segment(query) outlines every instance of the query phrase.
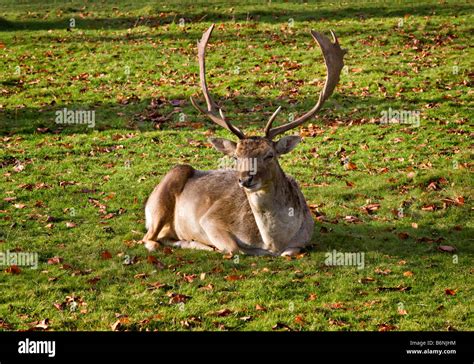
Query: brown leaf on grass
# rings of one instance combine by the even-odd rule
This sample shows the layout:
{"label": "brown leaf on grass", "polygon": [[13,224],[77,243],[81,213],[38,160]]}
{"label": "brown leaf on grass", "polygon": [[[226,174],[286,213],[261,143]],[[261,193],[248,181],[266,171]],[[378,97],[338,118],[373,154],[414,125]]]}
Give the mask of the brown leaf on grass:
{"label": "brown leaf on grass", "polygon": [[445,289],[445,294],[451,296],[457,295],[456,294],[456,290],[450,289]]}
{"label": "brown leaf on grass", "polygon": [[148,274],[146,273],[137,273],[139,274],[135,274],[134,277],[136,279],[144,279],[148,277]]}
{"label": "brown leaf on grass", "polygon": [[401,265],[406,265],[407,261],[406,263],[406,260],[401,260],[396,264]]}
{"label": "brown leaf on grass", "polygon": [[442,198],[443,206],[445,208],[448,206],[454,205],[459,206],[464,205],[464,197],[460,196],[457,197],[453,199],[451,198]]}
{"label": "brown leaf on grass", "polygon": [[323,306],[326,308],[333,309],[345,309],[344,304],[343,302],[336,302],[334,303],[327,304],[326,302]]}
{"label": "brown leaf on grass", "polygon": [[417,223],[413,223],[411,224],[412,228],[417,229],[418,229],[418,224]]}
{"label": "brown leaf on grass", "polygon": [[349,163],[345,164],[345,169],[350,170],[357,170],[357,168],[356,164],[352,162],[347,162]]}
{"label": "brown leaf on grass", "polygon": [[118,320],[113,324],[111,326],[112,331],[119,331],[121,330],[123,326],[120,319]]}
{"label": "brown leaf on grass", "polygon": [[107,220],[112,218],[117,214],[113,213],[109,213],[101,217],[103,220]]}
{"label": "brown leaf on grass", "polygon": [[20,163],[17,163],[13,168],[13,170],[18,173],[19,173],[25,169],[25,165]]}
{"label": "brown leaf on grass", "polygon": [[348,324],[348,323],[342,320],[340,320],[329,318],[328,321],[330,325],[335,326],[341,327],[349,325]]}
{"label": "brown leaf on grass", "polygon": [[439,237],[435,239],[433,238],[426,237],[422,237],[417,239],[417,242],[424,243],[431,243],[438,242],[438,243],[445,240],[443,237]]}
{"label": "brown leaf on grass", "polygon": [[301,315],[297,315],[294,320],[295,323],[302,326],[306,324],[302,316]]}
{"label": "brown leaf on grass", "polygon": [[266,312],[267,310],[267,308],[259,304],[257,304],[255,308],[257,311],[261,311]]}
{"label": "brown leaf on grass", "polygon": [[112,258],[112,254],[107,250],[105,250],[101,252],[100,256],[102,260],[108,260]]}
{"label": "brown leaf on grass", "polygon": [[19,274],[21,273],[21,269],[16,265],[12,265],[7,268],[6,268],[5,272],[11,274]]}
{"label": "brown leaf on grass", "polygon": [[403,315],[407,315],[407,311],[404,309],[398,308],[398,314]]}
{"label": "brown leaf on grass", "polygon": [[60,181],[59,184],[60,187],[64,187],[70,185],[75,185],[79,182],[71,181]]}
{"label": "brown leaf on grass", "polygon": [[195,274],[191,274],[189,275],[185,274],[184,273],[183,278],[186,282],[191,283],[197,278],[197,275]]}
{"label": "brown leaf on grass", "polygon": [[373,271],[377,274],[382,275],[387,275],[391,273],[391,270],[389,269],[388,268],[383,270],[379,268],[377,268]]}
{"label": "brown leaf on grass", "polygon": [[437,248],[439,251],[451,253],[456,252],[457,249],[455,247],[447,245],[441,245]]}
{"label": "brown leaf on grass", "polygon": [[381,332],[385,332],[390,331],[397,330],[397,326],[391,324],[383,323],[378,325],[378,331]]}
{"label": "brown leaf on grass", "polygon": [[358,217],[350,215],[344,217],[344,220],[349,223],[360,223],[362,222]]}
{"label": "brown leaf on grass", "polygon": [[166,267],[165,264],[164,264],[155,257],[156,256],[149,255],[147,258],[147,262],[155,266],[157,269],[162,270]]}
{"label": "brown leaf on grass", "polygon": [[431,205],[426,205],[421,208],[424,211],[429,211],[431,212],[436,210],[438,208],[433,204],[429,204]]}
{"label": "brown leaf on grass", "polygon": [[372,204],[368,204],[360,208],[368,214],[371,214],[378,210],[380,208],[380,204],[378,203],[370,203]]}
{"label": "brown leaf on grass", "polygon": [[53,256],[55,257],[50,258],[47,260],[47,264],[52,265],[59,264],[61,263],[63,259],[57,256]]}
{"label": "brown leaf on grass", "polygon": [[246,322],[250,321],[252,320],[252,316],[242,316],[244,317],[239,317],[239,320]]}
{"label": "brown leaf on grass", "polygon": [[464,205],[464,198],[465,197],[459,196],[455,198],[456,204],[459,205]]}
{"label": "brown leaf on grass", "polygon": [[232,312],[230,309],[224,308],[212,314],[215,316],[222,317],[226,317],[233,313]]}
{"label": "brown leaf on grass", "polygon": [[400,232],[396,235],[402,240],[406,240],[410,237],[408,233],[404,232]]}
{"label": "brown leaf on grass", "polygon": [[13,328],[12,326],[3,319],[0,318],[0,329],[8,330],[12,330]]}
{"label": "brown leaf on grass", "polygon": [[214,285],[210,283],[211,284],[209,284],[205,286],[200,287],[199,290],[208,291],[210,291],[214,289]]}
{"label": "brown leaf on grass", "polygon": [[359,282],[363,284],[369,283],[370,282],[374,282],[375,280],[374,278],[370,277],[364,277],[360,279]]}
{"label": "brown leaf on grass", "polygon": [[398,291],[403,292],[412,290],[410,286],[397,285],[399,286],[393,287],[377,287],[377,291],[382,291],[380,292],[387,291]]}
{"label": "brown leaf on grass", "polygon": [[14,204],[14,207],[18,209],[23,209],[27,206],[25,204],[17,203],[18,204]]}
{"label": "brown leaf on grass", "polygon": [[405,271],[403,274],[403,276],[408,277],[410,277],[414,275],[413,272],[409,271]]}
{"label": "brown leaf on grass", "polygon": [[272,330],[280,330],[289,331],[293,331],[293,329],[289,326],[286,324],[279,322],[277,322],[272,328]]}
{"label": "brown leaf on grass", "polygon": [[49,327],[49,319],[47,318],[43,320],[42,320],[35,325],[32,329],[41,330],[47,330]]}
{"label": "brown leaf on grass", "polygon": [[167,284],[158,282],[156,282],[148,284],[148,288],[149,290],[153,290],[163,288],[168,288],[169,286]]}
{"label": "brown leaf on grass", "polygon": [[73,228],[77,226],[74,222],[66,222],[66,227],[69,228]]}
{"label": "brown leaf on grass", "polygon": [[171,293],[170,293],[166,295],[169,297],[170,297],[169,304],[173,304],[184,303],[192,297],[183,294]]}
{"label": "brown leaf on grass", "polygon": [[11,202],[16,200],[18,198],[16,197],[5,197],[3,200],[6,202]]}
{"label": "brown leaf on grass", "polygon": [[317,299],[317,295],[313,293],[311,293],[307,298],[306,300],[309,301],[313,301]]}
{"label": "brown leaf on grass", "polygon": [[95,277],[94,277],[86,281],[89,284],[94,285],[98,283],[101,279],[101,278],[97,276]]}
{"label": "brown leaf on grass", "polygon": [[241,280],[245,277],[242,275],[228,275],[223,278],[228,281],[234,281]]}
{"label": "brown leaf on grass", "polygon": [[320,233],[325,234],[329,232],[328,228],[324,226],[321,226],[320,231]]}

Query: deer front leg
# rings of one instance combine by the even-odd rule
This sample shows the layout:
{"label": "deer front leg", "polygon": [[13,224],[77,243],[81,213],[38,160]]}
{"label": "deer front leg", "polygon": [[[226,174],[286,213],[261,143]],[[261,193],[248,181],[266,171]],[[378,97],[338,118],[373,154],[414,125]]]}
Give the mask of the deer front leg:
{"label": "deer front leg", "polygon": [[210,243],[217,249],[222,252],[235,254],[240,252],[240,249],[235,239],[227,230],[222,220],[222,213],[219,209],[210,207],[212,208],[200,219],[200,224],[203,229],[208,237]]}

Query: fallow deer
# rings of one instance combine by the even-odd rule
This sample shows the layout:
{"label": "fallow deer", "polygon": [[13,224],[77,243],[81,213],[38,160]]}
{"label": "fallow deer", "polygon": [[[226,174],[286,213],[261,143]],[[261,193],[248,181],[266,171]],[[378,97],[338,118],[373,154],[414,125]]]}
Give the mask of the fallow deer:
{"label": "fallow deer", "polygon": [[[205,73],[205,50],[213,29],[213,24],[203,35],[198,45],[198,54],[201,86],[208,109],[202,109],[192,97],[191,102],[198,111],[206,115],[215,123],[231,132],[239,138],[238,142],[220,138],[211,138],[210,143],[219,151],[235,159],[238,166],[247,166],[242,168],[201,171],[187,165],[178,165],[168,172],[149,197],[145,207],[147,233],[142,240],[149,251],[153,251],[160,241],[177,247],[220,251],[233,254],[240,252],[253,255],[294,255],[311,242],[314,222],[303,195],[294,179],[284,173],[278,162],[280,156],[291,151],[301,140],[299,136],[285,136],[277,141],[272,140],[278,135],[299,126],[314,116],[333,92],[339,80],[346,51],[340,47],[338,40],[332,31],[333,43],[321,33],[311,31],[312,36],[320,46],[326,64],[327,74],[324,86],[314,107],[302,116],[286,124],[271,128],[280,108],[274,112],[266,124],[263,136],[248,136],[226,119],[209,94]],[[256,168],[248,168],[250,160]]]}

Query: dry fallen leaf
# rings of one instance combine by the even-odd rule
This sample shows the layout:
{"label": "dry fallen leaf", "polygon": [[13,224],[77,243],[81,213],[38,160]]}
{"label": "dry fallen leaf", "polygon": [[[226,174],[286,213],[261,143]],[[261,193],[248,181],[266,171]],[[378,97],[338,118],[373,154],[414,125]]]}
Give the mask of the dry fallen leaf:
{"label": "dry fallen leaf", "polygon": [[279,322],[277,322],[272,328],[272,330],[280,330],[293,331],[293,329],[289,326],[283,323]]}
{"label": "dry fallen leaf", "polygon": [[442,246],[438,246],[438,250],[443,252],[447,252],[451,253],[456,251],[456,248],[452,246],[446,245],[440,245]]}
{"label": "dry fallen leaf", "polygon": [[107,250],[105,250],[101,252],[100,256],[102,260],[107,260],[112,258],[112,254]]}
{"label": "dry fallen leaf", "polygon": [[398,328],[394,325],[383,323],[378,325],[378,331],[381,332],[392,331],[397,329]]}
{"label": "dry fallen leaf", "polygon": [[233,313],[232,312],[230,309],[224,308],[226,309],[222,309],[214,313],[213,315],[220,317],[225,317]]}
{"label": "dry fallen leaf", "polygon": [[50,257],[47,261],[47,264],[54,265],[56,264],[60,264],[62,262],[62,258],[58,257],[59,256],[55,256],[51,258]]}
{"label": "dry fallen leaf", "polygon": [[402,274],[406,277],[410,277],[413,276],[413,272],[409,271],[406,271]]}
{"label": "dry fallen leaf", "polygon": [[361,223],[361,221],[358,217],[349,215],[344,217],[344,220],[349,223]]}
{"label": "dry fallen leaf", "polygon": [[35,328],[33,329],[46,330],[47,330],[49,326],[49,319],[47,318],[41,321],[33,327]]}
{"label": "dry fallen leaf", "polygon": [[401,232],[397,234],[398,236],[401,240],[405,240],[409,238],[409,234],[405,232]]}
{"label": "dry fallen leaf", "polygon": [[457,295],[456,294],[456,290],[450,289],[445,289],[445,294],[451,296]]}
{"label": "dry fallen leaf", "polygon": [[12,265],[5,270],[6,273],[15,274],[19,274],[21,273],[21,269],[16,265]]}
{"label": "dry fallen leaf", "polygon": [[73,228],[77,226],[75,223],[71,222],[66,222],[66,227],[69,228]]}
{"label": "dry fallen leaf", "polygon": [[241,275],[227,275],[229,276],[225,276],[224,279],[228,281],[235,281],[243,279],[243,276]]}
{"label": "dry fallen leaf", "polygon": [[388,268],[383,270],[379,268],[377,268],[373,271],[377,274],[383,275],[387,275],[391,273],[391,270],[389,269]]}
{"label": "dry fallen leaf", "polygon": [[359,281],[360,283],[365,284],[370,282],[374,282],[375,280],[374,278],[370,277],[363,277],[365,278],[361,278]]}
{"label": "dry fallen leaf", "polygon": [[255,308],[257,311],[264,311],[264,312],[268,310],[263,306],[258,304],[257,304]]}
{"label": "dry fallen leaf", "polygon": [[150,255],[147,258],[147,262],[153,265],[158,269],[161,270],[165,268],[166,266],[154,256]]}
{"label": "dry fallen leaf", "polygon": [[313,293],[312,293],[308,296],[307,301],[313,301],[317,299],[317,295]]}
{"label": "dry fallen leaf", "polygon": [[304,325],[305,323],[305,322],[301,315],[297,315],[294,320],[295,323],[299,325]]}
{"label": "dry fallen leaf", "polygon": [[122,328],[122,324],[120,319],[118,320],[113,324],[111,326],[112,331],[118,331]]}
{"label": "dry fallen leaf", "polygon": [[171,293],[168,294],[168,297],[170,297],[169,304],[173,304],[184,303],[192,297],[183,294]]}

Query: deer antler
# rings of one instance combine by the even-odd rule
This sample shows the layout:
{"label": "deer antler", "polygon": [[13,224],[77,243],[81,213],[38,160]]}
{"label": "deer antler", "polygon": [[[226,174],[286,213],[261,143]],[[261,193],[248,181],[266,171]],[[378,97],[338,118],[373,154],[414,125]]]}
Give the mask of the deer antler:
{"label": "deer antler", "polygon": [[201,108],[193,98],[193,97],[190,98],[192,105],[200,112],[206,115],[214,122],[235,134],[240,139],[244,139],[245,137],[244,133],[239,129],[226,120],[221,109],[217,111],[217,107],[209,93],[206,80],[205,69],[205,52],[208,41],[214,28],[214,24],[213,23],[202,36],[201,41],[198,42],[198,53],[200,73],[200,82],[203,94],[207,104],[207,111]]}
{"label": "deer antler", "polygon": [[334,43],[331,42],[327,37],[320,33],[315,31],[311,31],[311,34],[321,48],[327,69],[327,74],[324,87],[315,106],[302,116],[291,122],[271,129],[271,126],[280,109],[278,109],[270,118],[265,128],[265,136],[271,140],[277,135],[294,128],[302,124],[316,114],[320,109],[326,100],[330,97],[339,81],[341,71],[344,65],[343,60],[344,55],[347,53],[347,50],[341,48],[338,40],[334,33],[331,31]]}

